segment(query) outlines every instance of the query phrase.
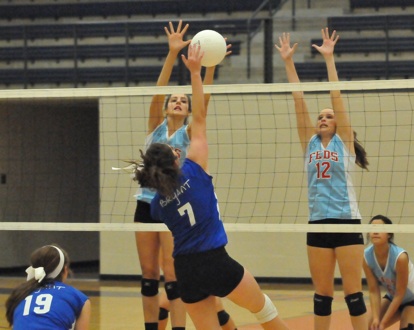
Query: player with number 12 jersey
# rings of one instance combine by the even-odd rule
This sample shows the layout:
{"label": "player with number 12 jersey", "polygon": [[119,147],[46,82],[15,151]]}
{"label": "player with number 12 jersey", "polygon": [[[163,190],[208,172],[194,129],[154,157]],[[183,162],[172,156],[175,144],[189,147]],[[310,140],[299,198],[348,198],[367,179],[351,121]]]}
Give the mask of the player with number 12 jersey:
{"label": "player with number 12 jersey", "polygon": [[309,189],[308,194],[309,201],[310,221],[315,221],[325,219],[361,219],[356,197],[351,179],[350,174],[355,168],[355,156],[350,154],[339,135],[335,134],[325,149],[323,146],[319,135],[314,135],[310,140],[305,155],[305,168],[308,173],[308,185]]}

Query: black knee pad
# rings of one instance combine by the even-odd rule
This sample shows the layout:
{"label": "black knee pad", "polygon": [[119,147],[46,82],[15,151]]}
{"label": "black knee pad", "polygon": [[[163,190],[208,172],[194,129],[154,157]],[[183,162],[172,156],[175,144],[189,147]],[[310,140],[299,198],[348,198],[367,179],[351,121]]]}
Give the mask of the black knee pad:
{"label": "black knee pad", "polygon": [[169,311],[166,309],[162,307],[160,307],[159,312],[159,318],[157,319],[161,320],[159,321],[164,320],[168,318]]}
{"label": "black knee pad", "polygon": [[401,330],[414,330],[414,324],[411,323],[410,322],[406,328],[401,328]]}
{"label": "black knee pad", "polygon": [[363,297],[363,293],[362,292],[358,292],[349,295],[345,297],[346,302],[349,310],[349,314],[352,316],[359,316],[363,314],[367,311]]}
{"label": "black knee pad", "polygon": [[166,282],[165,285],[165,289],[167,296],[168,300],[174,300],[178,298],[180,298],[180,293],[178,288],[177,281],[173,281],[169,282]]}
{"label": "black knee pad", "polygon": [[220,326],[222,326],[226,324],[229,320],[230,319],[230,315],[224,310],[220,311],[217,314]]}
{"label": "black knee pad", "polygon": [[327,316],[331,315],[332,311],[332,305],[333,297],[327,296],[323,296],[315,293],[314,296],[314,314],[320,316]]}
{"label": "black knee pad", "polygon": [[144,279],[144,277],[141,281],[141,293],[143,296],[150,297],[156,296],[158,294],[159,282],[158,280],[148,279]]}

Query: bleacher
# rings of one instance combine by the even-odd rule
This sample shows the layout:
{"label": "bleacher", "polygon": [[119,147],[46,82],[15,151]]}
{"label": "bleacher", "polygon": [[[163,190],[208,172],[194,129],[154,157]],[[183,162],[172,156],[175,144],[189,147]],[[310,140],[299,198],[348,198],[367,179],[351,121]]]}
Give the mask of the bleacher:
{"label": "bleacher", "polygon": [[[41,46],[28,46],[8,47],[0,48],[0,61],[10,62],[13,61],[28,61],[33,62],[37,61],[52,60],[58,61],[65,60],[74,60],[81,61],[97,59],[105,59],[109,61],[113,59],[122,59],[126,60],[140,58],[153,58],[162,59],[168,54],[168,43],[163,43],[137,43],[131,44],[129,43],[117,44],[77,45]],[[232,44],[232,55],[240,55],[241,43],[240,39],[227,42]]]}
{"label": "bleacher", "polygon": [[[74,39],[95,38],[126,37],[130,38],[144,36],[155,36],[166,35],[162,27],[168,25],[168,20],[144,20],[142,21],[128,22],[124,21],[120,22],[101,22],[53,24],[51,23],[46,24],[16,25],[0,26],[0,40],[4,40],[8,41],[15,40],[27,40],[32,41],[37,40],[56,39]],[[190,28],[189,35],[205,29],[213,29],[225,36],[241,34],[242,35],[248,32],[247,19],[188,19],[184,22],[190,24]],[[252,31],[259,28],[261,23],[260,19],[252,19],[250,26]]]}
{"label": "bleacher", "polygon": [[[39,84],[43,84],[59,86],[65,84],[70,84],[74,87],[80,87],[92,83],[99,83],[111,85],[115,83],[123,83],[127,85],[130,83],[135,83],[152,82],[156,81],[161,70],[161,66],[142,66],[136,67],[117,66],[97,67],[58,68],[19,69],[4,69],[0,70],[0,79],[1,83],[7,86],[14,85],[22,85],[26,88]],[[175,66],[170,79],[177,82],[180,74],[178,66]],[[219,69],[216,69],[215,76],[217,77]]]}
{"label": "bleacher", "polygon": [[[63,3],[43,3],[21,4],[6,4],[0,5],[0,19],[11,21],[17,19],[29,19],[34,20],[38,19],[51,18],[58,20],[64,18],[75,18],[84,19],[90,17],[99,17],[106,18],[116,16],[122,16],[126,17],[148,15],[154,16],[168,14],[178,17],[184,14],[198,14],[205,15],[211,13],[226,13],[230,15],[235,12],[253,12],[262,4],[263,0],[257,0],[239,1],[235,0],[217,1],[172,0],[141,0],[139,1],[102,1]],[[274,9],[280,4],[280,0],[271,0],[270,3]]]}
{"label": "bleacher", "polygon": [[[0,61],[7,63],[19,61],[23,62],[22,69],[0,69],[0,84],[7,86],[14,84],[21,84],[26,87],[49,82],[56,85],[69,84],[76,86],[92,83],[102,82],[103,84],[122,83],[127,87],[131,82],[136,84],[156,82],[162,65],[134,65],[128,62],[137,58],[162,60],[168,52],[168,42],[137,42],[139,36],[151,36],[155,33],[164,33],[162,27],[169,23],[154,21],[128,22],[79,23],[67,24],[39,24],[19,26],[9,26],[5,29],[0,29],[0,39],[10,42],[18,40],[24,41],[21,46],[10,46],[0,48]],[[194,32],[208,28],[221,32],[225,31],[235,39],[227,42],[232,44],[232,56],[240,55],[242,45],[242,41],[234,36],[247,34],[246,21],[241,19],[215,20],[189,20],[190,27]],[[70,60],[74,63],[68,67],[52,69],[48,68],[28,68],[28,63],[39,62],[50,60]],[[91,68],[78,68],[78,64],[86,60],[96,60],[105,59],[109,61],[118,59],[125,63],[125,67],[102,65]],[[101,42],[97,44],[81,44],[77,42],[89,38],[119,38],[117,43]],[[39,40],[43,41],[48,39],[56,41],[61,39],[66,42],[61,45],[37,45],[33,42]],[[171,80],[177,82],[183,80],[178,69],[174,69],[178,72],[172,75]],[[253,20],[251,26],[254,30],[260,26],[260,20]],[[20,76],[15,79],[11,79],[12,75]],[[76,67],[77,73],[70,73]],[[128,70],[131,74],[122,74]],[[66,44],[69,39],[70,45]],[[53,72],[57,73],[54,77]]]}
{"label": "bleacher", "polygon": [[[239,56],[247,35],[261,28],[261,18],[247,19],[250,15],[264,0],[255,0],[246,2],[234,1],[207,2],[182,0],[146,0],[142,1],[101,1],[62,3],[45,1],[21,4],[17,2],[0,5],[0,42],[0,85],[7,86],[19,84],[25,87],[47,84],[77,86],[94,83],[126,85],[156,82],[163,60],[168,52],[168,45],[163,27],[170,21],[177,23],[181,14],[192,13],[189,19],[182,18],[184,23],[189,23],[190,27],[186,34],[187,39],[201,30],[212,29],[222,34],[232,45],[232,56]],[[170,81],[181,83],[186,79],[184,70],[175,67]],[[269,4],[260,9],[266,13],[270,6],[277,6],[281,0],[269,0]],[[205,17],[208,13],[220,13],[217,19]],[[161,18],[162,14],[169,14],[173,17]],[[231,16],[244,11],[247,14]],[[55,61],[54,65],[48,65],[48,61]],[[154,18],[145,17],[151,14]],[[162,37],[162,42],[156,39]]]}
{"label": "bleacher", "polygon": [[363,8],[372,8],[376,10],[379,10],[380,8],[399,7],[403,9],[408,8],[406,7],[414,6],[414,0],[350,0],[350,8],[352,11],[356,9]]}
{"label": "bleacher", "polygon": [[328,26],[330,30],[345,31],[361,31],[365,30],[372,31],[408,30],[414,30],[414,15],[410,14],[397,14],[393,15],[354,15],[336,16],[328,17]]}
{"label": "bleacher", "polygon": [[[405,53],[414,52],[414,15],[409,13],[384,14],[364,14],[333,16],[327,18],[327,25],[330,31],[336,30],[341,37],[335,47],[335,53],[337,57],[336,63],[339,77],[346,80],[359,79],[397,79],[414,77],[414,61],[401,59]],[[315,61],[297,64],[298,73],[302,80],[327,80],[327,74],[325,64],[318,60],[319,52],[311,46],[313,44],[322,45],[322,38],[314,38],[310,40],[310,52]],[[359,0],[355,1],[350,0],[350,8],[373,8],[397,6],[406,7],[414,5],[414,0],[407,1],[393,0]],[[369,54],[375,54],[375,60],[370,60]],[[383,60],[379,60],[379,56],[383,56]],[[353,55],[342,59],[348,55]]]}
{"label": "bleacher", "polygon": [[[336,63],[338,74],[341,80],[364,79],[368,80],[375,79],[399,79],[414,78],[414,61],[349,61],[347,62],[338,62]],[[296,67],[298,74],[302,81],[316,81],[314,80],[323,81],[327,78],[326,64],[317,62],[312,64],[306,63],[297,63]]]}
{"label": "bleacher", "polygon": [[[335,47],[335,54],[341,55],[342,54],[361,53],[365,54],[374,53],[380,53],[387,54],[385,53],[414,52],[414,37],[373,37],[371,38],[366,37],[362,38],[341,38]],[[322,44],[322,39],[312,39],[310,44]],[[316,55],[320,53],[316,49],[312,47],[311,50],[312,55]]]}

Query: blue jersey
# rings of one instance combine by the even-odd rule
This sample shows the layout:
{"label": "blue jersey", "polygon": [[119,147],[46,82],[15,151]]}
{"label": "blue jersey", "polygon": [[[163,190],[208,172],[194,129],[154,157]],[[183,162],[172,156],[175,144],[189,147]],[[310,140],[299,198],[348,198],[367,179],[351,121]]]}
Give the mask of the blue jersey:
{"label": "blue jersey", "polygon": [[165,197],[161,196],[157,193],[151,204],[151,214],[154,219],[159,219],[165,223],[171,231],[174,238],[174,249],[173,256],[188,254],[206,251],[227,245],[227,237],[220,216],[217,199],[212,181],[212,177],[205,172],[198,164],[188,159],[186,159],[182,167],[182,174],[180,187],[178,188],[173,196]]}
{"label": "blue jersey", "polygon": [[13,330],[68,330],[73,329],[77,318],[78,318],[84,305],[88,298],[85,294],[71,286],[60,282],[56,281],[33,292],[23,300],[19,304],[16,308],[13,315]]}
{"label": "blue jersey", "polygon": [[[394,244],[389,244],[389,250],[388,259],[384,271],[380,266],[375,256],[374,250],[374,246],[372,245],[365,249],[364,256],[365,254],[365,260],[372,272],[380,283],[386,290],[389,297],[393,300],[396,290],[396,265],[398,257],[403,253],[406,253],[406,251],[400,247]],[[408,283],[405,295],[403,299],[402,304],[412,301],[414,301],[414,276],[413,265],[410,259],[409,262],[409,268]]]}
{"label": "blue jersey", "polygon": [[351,155],[339,136],[335,134],[325,149],[319,136],[315,134],[310,140],[305,155],[305,171],[307,172],[308,188],[309,212],[310,213],[309,220],[313,221],[331,218],[338,219],[361,219],[356,197],[351,177],[351,173],[355,167],[355,155]]}
{"label": "blue jersey", "polygon": [[[168,137],[168,130],[167,119],[163,119],[165,120],[151,133],[147,137],[145,143],[145,150],[153,143],[163,143],[168,144],[173,147],[181,150],[180,157],[180,163],[182,164],[186,157],[188,148],[190,141],[187,131],[188,125],[184,125],[179,128],[175,133]],[[137,199],[144,202],[150,203],[152,199],[155,195],[155,191],[151,189],[147,188],[139,188],[139,189],[136,195]]]}

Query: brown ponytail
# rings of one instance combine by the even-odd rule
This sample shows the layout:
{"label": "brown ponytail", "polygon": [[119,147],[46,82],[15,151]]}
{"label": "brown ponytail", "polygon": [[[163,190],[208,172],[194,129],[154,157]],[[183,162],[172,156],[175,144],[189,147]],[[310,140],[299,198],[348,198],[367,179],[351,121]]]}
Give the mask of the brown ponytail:
{"label": "brown ponytail", "polygon": [[357,138],[357,134],[354,130],[354,147],[356,155],[356,164],[362,168],[368,170],[368,167],[369,163],[367,159],[367,154],[363,146],[362,146]]}
{"label": "brown ponytail", "polygon": [[132,161],[127,161],[130,163],[135,165],[135,175],[134,180],[138,182],[141,187],[156,189],[162,196],[172,196],[179,185],[179,180],[181,173],[180,169],[176,164],[176,158],[169,145],[158,143],[152,143],[145,154],[140,150],[142,162]]}

